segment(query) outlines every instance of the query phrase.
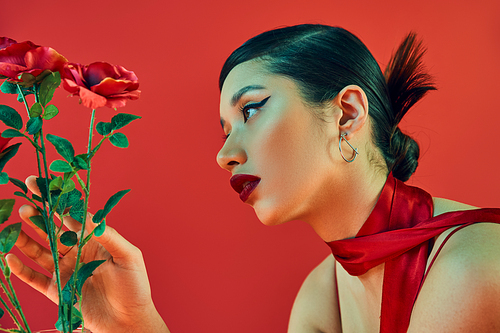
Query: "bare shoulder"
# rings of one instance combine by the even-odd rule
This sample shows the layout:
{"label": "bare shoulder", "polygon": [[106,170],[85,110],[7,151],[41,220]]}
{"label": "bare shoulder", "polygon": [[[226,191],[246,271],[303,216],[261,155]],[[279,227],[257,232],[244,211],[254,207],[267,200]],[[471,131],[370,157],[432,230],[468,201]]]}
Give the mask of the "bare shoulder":
{"label": "bare shoulder", "polygon": [[[459,230],[446,242],[429,272],[413,309],[409,332],[493,332],[500,331],[500,271],[500,224],[484,222],[478,223]],[[451,211],[471,209],[475,207],[444,199],[434,199],[435,215]],[[437,249],[452,230],[451,229],[438,236],[430,258],[433,257]]]}
{"label": "bare shoulder", "polygon": [[291,333],[336,333],[341,332],[340,317],[337,296],[335,269],[335,258],[330,254],[326,259],[321,262],[308,276],[303,283],[298,293],[293,306],[290,318],[288,332]]}

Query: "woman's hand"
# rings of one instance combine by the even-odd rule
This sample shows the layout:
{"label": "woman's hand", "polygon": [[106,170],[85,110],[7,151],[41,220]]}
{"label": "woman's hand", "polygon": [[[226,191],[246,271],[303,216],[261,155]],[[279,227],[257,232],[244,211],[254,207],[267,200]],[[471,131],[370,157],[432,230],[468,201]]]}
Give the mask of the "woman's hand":
{"label": "woman's hand", "polygon": [[[84,285],[82,292],[83,298],[82,309],[85,327],[95,333],[118,332],[170,332],[158,313],[152,301],[150,287],[143,258],[140,250],[125,239],[114,229],[108,226],[101,237],[94,237],[84,246],[81,257],[83,262],[89,262],[95,260],[106,260],[102,265],[98,267]],[[7,261],[13,273],[26,283],[45,295],[54,302],[58,302],[57,288],[55,283],[54,266],[51,252],[22,231],[15,245],[25,254],[53,276],[49,277],[25,265],[13,254],[7,255]],[[59,253],[64,254],[59,261],[61,279],[63,286],[72,274],[75,264],[77,252],[77,246],[70,248],[58,243]],[[38,228],[29,220],[30,216],[39,215],[38,211],[33,207],[26,205],[20,208],[20,216],[27,224],[31,225],[42,238],[47,238],[46,234]],[[65,217],[63,222],[68,229],[80,233],[82,225],[70,217]],[[28,186],[33,193],[39,194],[34,177],[29,177],[26,182]],[[86,235],[95,227],[88,215],[86,225]]]}

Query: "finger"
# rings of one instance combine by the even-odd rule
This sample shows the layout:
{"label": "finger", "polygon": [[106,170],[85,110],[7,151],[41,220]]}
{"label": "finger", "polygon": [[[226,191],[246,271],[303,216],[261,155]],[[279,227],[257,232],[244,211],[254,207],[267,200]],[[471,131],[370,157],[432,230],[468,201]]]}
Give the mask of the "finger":
{"label": "finger", "polygon": [[109,253],[113,258],[114,262],[118,263],[124,259],[134,258],[141,254],[139,249],[133,245],[122,236],[113,228],[109,226],[106,226],[105,232],[99,237],[94,236],[93,238],[103,246]]}
{"label": "finger", "polygon": [[40,196],[40,191],[36,182],[37,177],[32,175],[26,178],[25,183],[31,192],[39,196]]}
{"label": "finger", "polygon": [[34,240],[23,231],[21,231],[15,245],[29,258],[45,269],[47,271],[51,273],[54,271],[54,264],[52,255],[50,251],[46,248]]}
{"label": "finger", "polygon": [[[63,222],[68,228],[68,229],[73,231],[78,232],[81,230],[81,226],[82,224],[71,217],[67,216],[67,217],[63,218]],[[39,187],[38,186],[36,182],[37,177],[33,176],[29,176],[25,181],[26,184],[30,190],[32,192],[35,194],[40,195]],[[60,219],[59,215],[56,213],[55,215]]]}
{"label": "finger", "polygon": [[42,230],[33,223],[30,219],[30,217],[36,216],[40,215],[39,211],[33,207],[29,205],[24,205],[20,207],[19,212],[20,217],[29,225],[33,228],[38,235],[43,239],[47,239],[47,235],[45,231]]}
{"label": "finger", "polygon": [[[33,228],[38,235],[48,243],[48,237],[45,231],[42,230],[31,221],[29,217],[40,215],[39,211],[33,207],[28,205],[23,205],[19,210],[19,214],[22,219],[29,225]],[[58,243],[57,245],[59,253],[63,255],[70,251],[72,247],[69,247],[62,244],[58,237]],[[73,219],[73,224],[78,223],[80,226],[79,228],[73,231],[77,232],[81,229],[81,224],[74,220]],[[56,236],[58,236],[65,231],[61,229],[61,232]]]}
{"label": "finger", "polygon": [[7,265],[8,264],[10,269],[19,279],[32,287],[41,293],[47,296],[47,292],[51,282],[50,283],[51,279],[43,274],[38,272],[27,266],[23,264],[21,260],[11,253],[6,256]]}

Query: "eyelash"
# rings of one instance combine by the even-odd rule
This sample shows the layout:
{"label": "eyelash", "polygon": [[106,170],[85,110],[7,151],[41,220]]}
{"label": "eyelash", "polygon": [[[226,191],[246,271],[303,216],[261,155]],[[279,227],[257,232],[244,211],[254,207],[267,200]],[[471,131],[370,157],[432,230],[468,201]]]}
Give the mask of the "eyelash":
{"label": "eyelash", "polygon": [[256,103],[248,104],[242,107],[240,107],[240,111],[242,114],[244,118],[244,122],[246,123],[249,118],[252,118],[246,116],[245,112],[251,109],[258,109],[264,106],[271,96],[269,96],[261,101],[261,102]]}
{"label": "eyelash", "polygon": [[[250,117],[247,117],[245,114],[246,111],[250,109],[259,109],[264,106],[271,96],[268,96],[268,97],[264,99],[260,102],[256,103],[248,104],[239,108],[244,118],[244,119],[245,124]],[[224,141],[226,141],[230,135],[230,133],[226,134],[228,135],[222,135],[223,142]]]}

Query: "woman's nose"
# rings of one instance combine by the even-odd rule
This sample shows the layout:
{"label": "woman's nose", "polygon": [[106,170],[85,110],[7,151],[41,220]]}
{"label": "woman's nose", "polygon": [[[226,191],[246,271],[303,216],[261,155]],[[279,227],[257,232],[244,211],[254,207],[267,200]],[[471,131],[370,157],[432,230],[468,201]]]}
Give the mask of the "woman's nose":
{"label": "woman's nose", "polygon": [[241,146],[233,144],[230,140],[232,141],[229,137],[217,155],[216,159],[220,167],[230,172],[237,166],[246,163],[247,157],[245,150]]}

